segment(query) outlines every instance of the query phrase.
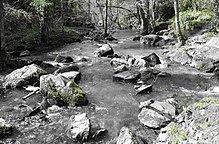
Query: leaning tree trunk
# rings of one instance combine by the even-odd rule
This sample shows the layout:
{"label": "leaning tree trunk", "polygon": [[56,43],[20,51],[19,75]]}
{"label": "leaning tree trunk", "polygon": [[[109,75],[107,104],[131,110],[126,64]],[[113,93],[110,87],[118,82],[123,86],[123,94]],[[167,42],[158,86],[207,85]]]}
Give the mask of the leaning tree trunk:
{"label": "leaning tree trunk", "polygon": [[145,3],[144,0],[140,0],[142,1],[137,1],[136,6],[140,17],[141,35],[145,35],[149,34],[149,1],[147,0],[146,1]]}
{"label": "leaning tree trunk", "polygon": [[107,36],[108,26],[108,0],[106,0],[106,4],[105,8],[106,6],[105,17],[105,23],[104,34],[105,38]]}
{"label": "leaning tree trunk", "polygon": [[4,11],[3,4],[3,0],[0,0],[0,73],[3,69],[4,71],[6,67],[7,57],[7,55],[4,48],[4,41],[3,43],[4,39]]}
{"label": "leaning tree trunk", "polygon": [[0,51],[4,50],[3,49],[3,39],[4,25],[4,17],[3,14],[4,16],[3,11],[4,13],[3,8],[3,0],[0,0]]}
{"label": "leaning tree trunk", "polygon": [[174,0],[174,4],[175,16],[175,32],[177,37],[177,41],[178,43],[182,43],[183,46],[184,43],[184,38],[182,34],[181,28],[180,27],[179,12],[179,1],[178,0]]}

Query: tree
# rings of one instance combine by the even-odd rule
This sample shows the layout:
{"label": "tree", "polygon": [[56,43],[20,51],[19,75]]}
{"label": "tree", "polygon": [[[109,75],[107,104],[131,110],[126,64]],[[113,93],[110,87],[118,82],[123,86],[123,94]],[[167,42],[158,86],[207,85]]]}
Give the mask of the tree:
{"label": "tree", "polygon": [[4,29],[4,15],[3,4],[3,0],[0,0],[0,51],[4,50],[3,49],[3,39],[4,35],[3,37]]}
{"label": "tree", "polygon": [[182,44],[183,46],[184,42],[184,38],[182,34],[182,32],[180,27],[179,12],[179,1],[178,0],[174,0],[174,4],[175,16],[175,31],[177,38],[177,42]]}
{"label": "tree", "polygon": [[137,0],[136,6],[137,10],[137,14],[139,18],[139,22],[141,29],[141,35],[145,35],[149,34],[149,0],[143,1],[145,0]]}
{"label": "tree", "polygon": [[105,38],[108,34],[107,35],[108,27],[108,0],[106,0],[105,5],[106,10],[105,11],[105,23],[104,34]]}

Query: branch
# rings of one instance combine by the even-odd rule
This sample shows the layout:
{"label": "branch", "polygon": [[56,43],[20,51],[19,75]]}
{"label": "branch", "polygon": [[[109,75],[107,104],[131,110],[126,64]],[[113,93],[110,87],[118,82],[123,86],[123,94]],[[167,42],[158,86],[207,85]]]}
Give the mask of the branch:
{"label": "branch", "polygon": [[[113,8],[117,8],[125,10],[132,14],[134,17],[138,18],[137,15],[130,10],[126,8],[119,6],[107,6]],[[104,6],[98,5],[97,7],[106,7]]]}

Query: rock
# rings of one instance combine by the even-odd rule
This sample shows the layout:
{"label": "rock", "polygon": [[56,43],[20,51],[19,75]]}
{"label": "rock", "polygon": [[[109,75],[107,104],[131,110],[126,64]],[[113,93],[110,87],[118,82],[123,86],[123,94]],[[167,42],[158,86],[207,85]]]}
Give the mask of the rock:
{"label": "rock", "polygon": [[92,136],[92,139],[96,139],[102,137],[108,133],[108,131],[106,129],[102,128],[99,129],[98,128]]}
{"label": "rock", "polygon": [[85,95],[80,87],[73,81],[75,80],[71,80],[60,75],[56,75],[48,74],[50,75],[45,75],[40,77],[40,89],[41,93],[45,95],[49,98],[52,98],[56,100],[57,102],[57,104],[62,105],[77,106],[86,105],[88,101]]}
{"label": "rock", "polygon": [[79,67],[75,65],[71,65],[67,66],[64,66],[58,69],[54,72],[55,75],[61,73],[69,72],[74,71],[78,71],[79,69]]}
{"label": "rock", "polygon": [[73,58],[72,58],[69,56],[63,56],[59,54],[58,54],[55,59],[55,63],[56,62],[62,63],[60,62],[65,63],[69,63],[74,62]]}
{"label": "rock", "polygon": [[141,71],[141,81],[142,81],[147,84],[151,84],[156,80],[157,76],[157,75],[161,72],[155,69],[147,68]]}
{"label": "rock", "polygon": [[156,141],[157,144],[162,144],[173,143],[177,142],[178,143],[188,144],[192,143],[202,143],[209,144],[218,143],[219,137],[219,128],[218,124],[219,114],[219,100],[211,97],[206,97],[198,102],[189,106],[178,116],[176,118],[174,122],[172,122],[165,127],[161,129],[161,131]]}
{"label": "rock", "polygon": [[141,76],[140,72],[134,71],[126,71],[116,74],[113,75],[113,79],[115,80],[127,82],[136,82]]}
{"label": "rock", "polygon": [[161,37],[157,35],[151,34],[150,35],[142,36],[140,39],[140,43],[145,45],[149,47],[154,47],[161,46],[165,45],[165,40]]}
{"label": "rock", "polygon": [[124,56],[121,58],[113,58],[110,62],[112,66],[117,66],[124,65],[128,67],[133,67],[131,66],[140,67],[145,67],[147,65],[145,60],[143,59],[141,58],[143,57],[137,56],[131,56],[127,55],[129,56]]}
{"label": "rock", "polygon": [[96,49],[94,53],[96,57],[106,57],[114,54],[114,51],[112,47],[108,44],[103,44],[100,48]]}
{"label": "rock", "polygon": [[114,74],[115,74],[128,70],[128,67],[127,69],[126,65],[123,64],[115,68],[114,69]]}
{"label": "rock", "polygon": [[144,85],[140,86],[140,87],[136,89],[138,95],[139,94],[143,94],[147,93],[147,94],[152,92],[152,85]]}
{"label": "rock", "polygon": [[141,37],[141,35],[136,35],[133,39],[133,41],[140,41]]}
{"label": "rock", "polygon": [[55,113],[63,109],[61,108],[60,107],[56,105],[53,105],[47,109],[47,113],[51,114],[49,113]]}
{"label": "rock", "polygon": [[56,67],[53,65],[49,63],[43,61],[41,64],[39,64],[40,67],[46,71],[48,72],[46,73],[52,73],[59,68],[57,67]]}
{"label": "rock", "polygon": [[22,51],[20,54],[20,57],[30,56],[30,51],[29,50],[25,50],[26,51]]}
{"label": "rock", "polygon": [[48,114],[46,117],[49,121],[53,122],[57,122],[64,117],[59,113],[50,113],[52,114]]}
{"label": "rock", "polygon": [[86,113],[82,113],[84,114],[81,114],[73,116],[70,117],[69,126],[68,126],[70,131],[68,135],[68,136],[74,140],[76,140],[82,143],[86,140],[88,139],[90,128],[91,124],[90,126],[90,121],[87,117]]}
{"label": "rock", "polygon": [[5,83],[4,81],[3,85],[5,88],[9,88],[22,87],[27,85],[31,85],[37,82],[41,75],[48,73],[46,71],[42,69],[38,66],[34,64],[30,64],[32,65],[25,66],[22,68],[16,70],[12,72],[5,77]]}
{"label": "rock", "polygon": [[148,65],[149,66],[153,67],[158,64],[161,64],[161,62],[158,56],[154,53],[153,53],[149,55],[142,58],[142,59],[146,61]]}
{"label": "rock", "polygon": [[8,136],[12,135],[13,129],[13,128],[10,124],[6,123],[6,121],[4,119],[0,118],[0,138],[8,137]]}
{"label": "rock", "polygon": [[81,79],[81,73],[77,71],[69,71],[71,72],[67,72],[59,74],[60,75],[67,78],[71,80],[74,80],[77,84]]}
{"label": "rock", "polygon": [[174,103],[170,103],[169,100],[167,100],[162,102],[151,100],[147,100],[149,101],[141,102],[140,106],[141,110],[140,115],[139,113],[138,118],[142,124],[151,128],[159,128],[166,125],[172,120],[176,117],[176,104]]}
{"label": "rock", "polygon": [[176,50],[172,52],[170,52],[167,54],[171,61],[173,61],[179,63],[183,65],[188,64],[190,64],[192,60],[190,59],[192,59],[190,55],[188,55],[188,54],[185,50],[181,49],[182,50]]}
{"label": "rock", "polygon": [[120,133],[117,139],[117,140],[116,144],[138,144],[138,143],[134,135],[130,130],[130,129],[126,127],[122,127],[122,130],[121,128]]}

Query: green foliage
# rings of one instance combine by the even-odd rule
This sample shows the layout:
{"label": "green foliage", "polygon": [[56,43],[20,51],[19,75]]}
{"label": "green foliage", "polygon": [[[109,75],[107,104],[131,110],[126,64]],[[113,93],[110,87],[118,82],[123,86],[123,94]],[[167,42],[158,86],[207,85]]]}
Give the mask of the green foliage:
{"label": "green foliage", "polygon": [[193,104],[189,106],[184,110],[188,111],[186,110],[197,109],[203,109],[207,107],[207,106],[211,104],[218,105],[219,105],[219,100],[212,97],[206,97],[208,98],[204,98],[198,102]]}
{"label": "green foliage", "polygon": [[[186,37],[194,30],[200,28],[204,25],[210,23],[214,18],[214,12],[208,9],[200,10],[195,10],[189,9],[185,11],[181,11],[179,14],[180,18],[180,23],[182,32],[184,36],[185,37]],[[175,24],[175,18],[172,18],[171,21],[171,26],[174,30]]]}
{"label": "green foliage", "polygon": [[51,80],[49,82],[48,80],[48,85],[51,91],[49,94],[51,96],[57,98],[57,99],[62,101],[68,105],[71,106],[76,106],[83,105],[87,103],[87,100],[84,93],[80,87],[81,86],[77,85],[74,81],[71,81],[71,83],[69,87],[71,91],[67,92],[64,90],[59,90]]}
{"label": "green foliage", "polygon": [[179,144],[181,140],[182,141],[186,141],[188,138],[188,132],[180,129],[178,125],[174,123],[173,122],[170,126],[169,124],[169,133],[171,134],[171,138],[172,138],[174,144]]}

